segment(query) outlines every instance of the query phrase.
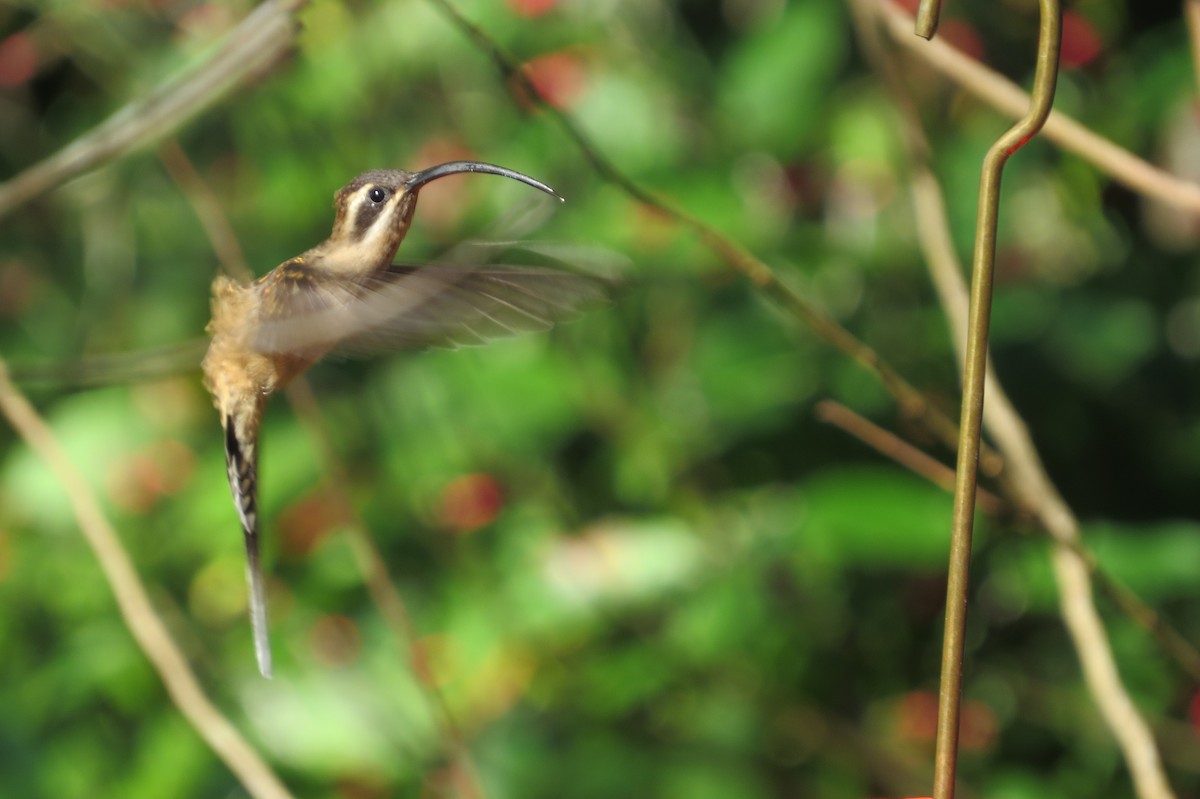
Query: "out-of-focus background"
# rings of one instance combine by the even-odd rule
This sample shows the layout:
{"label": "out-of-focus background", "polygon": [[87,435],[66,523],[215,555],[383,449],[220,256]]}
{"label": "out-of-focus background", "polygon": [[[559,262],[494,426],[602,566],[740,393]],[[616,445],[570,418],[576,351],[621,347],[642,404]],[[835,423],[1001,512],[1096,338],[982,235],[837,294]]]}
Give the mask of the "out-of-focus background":
{"label": "out-of-focus background", "polygon": [[[950,506],[949,495],[814,416],[818,401],[834,400],[951,462],[926,433],[904,421],[879,383],[758,292],[688,233],[601,179],[563,132],[427,1],[312,2],[292,55],[178,130],[167,145],[139,149],[0,218],[0,351],[13,368],[153,349],[202,336],[218,256],[168,163],[188,159],[216,200],[258,275],[328,235],[333,192],[360,171],[477,157],[550,182],[568,201],[533,235],[621,269],[612,304],[551,332],[467,349],[324,363],[310,381],[349,490],[340,495],[327,480],[333,462],[282,396],[269,404],[260,483],[277,677],[256,674],[246,616],[242,540],[225,479],[220,426],[192,363],[151,379],[82,389],[44,378],[25,388],[103,501],[157,607],[209,692],[299,796],[665,797],[683,799],[903,796],[928,793]],[[848,9],[838,0],[462,0],[456,6],[521,62],[548,101],[567,111],[620,169],[755,252],[794,288],[878,351],[936,404],[957,415],[957,375],[946,323],[918,251],[895,112],[857,44]],[[1077,157],[1038,140],[1013,159],[1004,185],[992,344],[998,370],[1102,566],[1193,640],[1200,638],[1200,404],[1200,283],[1196,218],[1142,199]],[[181,717],[126,629],[56,480],[7,427],[0,431],[0,794],[11,796],[231,797],[244,791]],[[1131,796],[1129,778],[1088,694],[1058,612],[1043,536],[981,516],[973,572],[961,776],[973,795],[1013,799]],[[0,5],[0,175],[15,176],[211,51],[251,5],[187,0],[64,0]],[[1093,130],[1184,177],[1200,176],[1200,137],[1192,56],[1178,3],[1070,3],[1057,104]],[[931,138],[960,255],[971,251],[980,158],[1009,121],[917,61],[901,61]],[[1200,793],[1197,688],[1129,618],[1100,601],[1124,679],[1155,730],[1180,797]],[[425,188],[402,258],[426,261],[537,199],[526,187],[489,177],[456,177]],[[1037,3],[950,2],[940,36],[1024,86],[1031,75]],[[368,595],[344,534],[343,496],[366,523],[411,614],[424,684]],[[431,703],[442,694],[469,750],[469,780]]]}

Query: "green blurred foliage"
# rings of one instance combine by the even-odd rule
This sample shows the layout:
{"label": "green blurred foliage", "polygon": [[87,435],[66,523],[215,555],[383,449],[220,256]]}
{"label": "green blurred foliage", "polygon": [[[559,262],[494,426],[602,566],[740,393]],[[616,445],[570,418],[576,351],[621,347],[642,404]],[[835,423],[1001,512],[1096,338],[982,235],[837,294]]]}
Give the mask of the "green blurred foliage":
{"label": "green blurred foliage", "polygon": [[[386,558],[488,797],[891,797],[927,794],[950,498],[813,417],[814,403],[831,397],[950,459],[902,422],[880,385],[755,292],[698,243],[601,181],[548,117],[515,100],[489,60],[424,1],[312,2],[293,57],[178,131],[177,139],[217,197],[258,274],[325,237],[333,191],[365,168],[425,165],[470,155],[544,178],[570,200],[534,236],[628,259],[612,305],[551,333],[465,350],[322,364],[310,377],[349,480],[349,498]],[[858,53],[846,8],[835,0],[698,2],[471,0],[458,7],[525,62],[619,167],[746,245],[947,408],[955,408],[956,376],[948,333],[918,255],[894,113]],[[446,741],[428,697],[368,596],[338,522],[319,447],[282,398],[271,403],[264,432],[262,482],[277,679],[256,676],[245,615],[241,539],[225,482],[219,427],[191,363],[172,376],[81,391],[45,382],[29,387],[35,402],[106,505],[160,612],[213,696],[302,797],[452,796]],[[1104,568],[1194,640],[1200,639],[1197,368],[1200,340],[1195,220],[1135,196],[1075,157],[1036,142],[1013,160],[1004,188],[993,343],[996,365]],[[55,479],[5,428],[0,446],[0,795],[13,796],[227,797],[243,790],[181,718],[129,635]],[[0,342],[10,363],[68,362],[90,353],[133,352],[200,336],[217,260],[189,202],[149,148],[74,181],[5,218],[0,257]],[[1002,523],[981,519],[970,622],[962,777],[979,797],[1128,797],[1128,778],[1087,694],[1060,619],[1044,541]],[[248,3],[63,1],[0,6],[0,158],[6,177],[34,164],[211,49],[248,10]],[[1063,70],[1059,103],[1095,130],[1185,176],[1200,176],[1191,59],[1178,9],[1082,1],[1070,10],[1101,43],[1095,58]],[[1123,674],[1158,731],[1180,796],[1200,791],[1192,686],[1136,625],[1102,600]],[[1005,121],[923,67],[912,67],[961,254],[970,252],[979,159]],[[425,261],[532,200],[521,186],[475,177],[428,187],[401,257]],[[942,34],[982,47],[982,59],[1018,81],[1028,80],[1037,4],[952,3]]]}

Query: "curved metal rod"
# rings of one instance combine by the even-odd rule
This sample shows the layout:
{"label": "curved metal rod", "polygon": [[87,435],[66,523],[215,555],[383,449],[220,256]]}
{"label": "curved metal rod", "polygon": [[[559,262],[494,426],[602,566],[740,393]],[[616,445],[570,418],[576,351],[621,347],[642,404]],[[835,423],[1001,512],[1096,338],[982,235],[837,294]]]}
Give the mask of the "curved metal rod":
{"label": "curved metal rod", "polygon": [[942,0],[920,0],[917,12],[915,27],[916,35],[929,41],[935,35],[939,24],[942,4]]}
{"label": "curved metal rod", "polygon": [[1036,134],[1049,116],[1055,91],[1061,38],[1061,12],[1059,0],[1039,0],[1040,16],[1037,63],[1029,113],[994,143],[985,156],[981,175],[972,276],[968,336],[963,377],[963,395],[951,541],[935,757],[934,799],[953,799],[957,761],[965,622],[983,404],[1001,176],[1006,160]]}

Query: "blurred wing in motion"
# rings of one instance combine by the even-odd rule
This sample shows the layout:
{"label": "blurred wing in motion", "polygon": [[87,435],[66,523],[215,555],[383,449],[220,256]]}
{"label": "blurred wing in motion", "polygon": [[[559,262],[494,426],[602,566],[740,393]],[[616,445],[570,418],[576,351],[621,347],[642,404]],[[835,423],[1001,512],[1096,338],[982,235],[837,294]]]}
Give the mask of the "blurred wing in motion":
{"label": "blurred wing in motion", "polygon": [[197,370],[208,343],[207,339],[196,339],[153,349],[109,354],[87,355],[76,360],[43,365],[13,365],[9,372],[15,381],[24,385],[48,385],[63,388],[82,388],[145,381]]}
{"label": "blurred wing in motion", "polygon": [[385,271],[349,281],[343,276],[327,281],[316,275],[298,285],[263,319],[255,345],[263,352],[322,352],[332,349],[340,353],[363,354],[382,350],[478,345],[495,338],[548,329],[556,323],[576,318],[589,307],[605,302],[607,282],[600,278],[547,268],[499,265],[477,266],[438,265],[423,267],[394,265]]}

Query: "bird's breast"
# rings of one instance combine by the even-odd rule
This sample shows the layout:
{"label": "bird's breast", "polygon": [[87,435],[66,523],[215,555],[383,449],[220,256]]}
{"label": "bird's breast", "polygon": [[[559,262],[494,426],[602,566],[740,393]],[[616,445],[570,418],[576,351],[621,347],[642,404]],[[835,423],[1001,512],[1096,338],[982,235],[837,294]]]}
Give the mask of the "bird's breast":
{"label": "bird's breast", "polygon": [[211,341],[202,363],[205,384],[222,414],[227,415],[250,404],[257,406],[268,395],[282,388],[312,363],[311,359],[299,354],[261,351],[256,344],[260,325],[261,301],[256,285],[244,286],[222,276],[213,283],[213,316],[208,328]]}

